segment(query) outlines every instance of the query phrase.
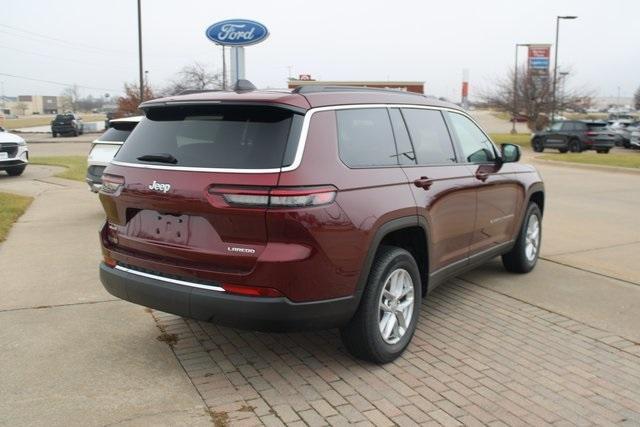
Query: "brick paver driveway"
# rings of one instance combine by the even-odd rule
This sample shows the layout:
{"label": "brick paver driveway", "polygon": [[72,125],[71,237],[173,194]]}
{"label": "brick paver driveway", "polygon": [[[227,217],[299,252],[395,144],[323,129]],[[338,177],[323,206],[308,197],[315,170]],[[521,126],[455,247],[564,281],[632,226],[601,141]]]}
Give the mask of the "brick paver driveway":
{"label": "brick paver driveway", "polygon": [[640,425],[640,345],[495,292],[460,280],[454,280],[435,291],[424,304],[417,332],[406,354],[391,365],[377,366],[354,360],[342,348],[336,331],[301,334],[263,334],[218,327],[157,312],[153,314],[163,332],[160,338],[169,342],[184,369],[208,406],[216,425],[313,425],[358,423],[381,425],[608,425],[613,424]]}

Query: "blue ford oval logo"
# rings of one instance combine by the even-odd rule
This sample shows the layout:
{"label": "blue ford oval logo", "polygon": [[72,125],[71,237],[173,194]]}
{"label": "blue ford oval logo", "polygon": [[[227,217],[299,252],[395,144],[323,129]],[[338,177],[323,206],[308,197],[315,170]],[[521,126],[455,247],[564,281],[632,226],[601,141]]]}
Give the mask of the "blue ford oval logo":
{"label": "blue ford oval logo", "polygon": [[219,22],[212,25],[206,30],[206,36],[215,43],[220,45],[239,46],[244,46],[258,43],[267,38],[269,34],[267,28],[263,25],[255,21],[240,19],[232,19]]}

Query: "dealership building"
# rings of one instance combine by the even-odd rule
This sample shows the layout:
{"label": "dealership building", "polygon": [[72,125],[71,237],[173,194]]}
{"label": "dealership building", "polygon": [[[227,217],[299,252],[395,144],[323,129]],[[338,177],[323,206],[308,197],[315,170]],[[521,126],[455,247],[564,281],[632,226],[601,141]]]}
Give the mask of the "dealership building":
{"label": "dealership building", "polygon": [[364,87],[386,89],[393,89],[422,94],[425,94],[425,82],[421,81],[336,81],[314,80],[307,75],[301,75],[299,79],[289,79],[288,84],[288,88],[293,89],[298,87],[311,85],[330,86],[347,86]]}

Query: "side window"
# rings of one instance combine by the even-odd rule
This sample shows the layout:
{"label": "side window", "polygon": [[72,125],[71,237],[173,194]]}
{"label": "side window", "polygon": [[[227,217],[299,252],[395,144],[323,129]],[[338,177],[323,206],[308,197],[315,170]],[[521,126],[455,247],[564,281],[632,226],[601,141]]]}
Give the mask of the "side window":
{"label": "side window", "polygon": [[339,154],[343,162],[350,167],[384,166],[397,165],[397,155],[389,115],[386,108],[365,108],[361,109],[336,110],[338,134]]}
{"label": "side window", "polygon": [[398,160],[401,165],[416,165],[416,153],[415,153],[403,118],[399,109],[393,108],[389,110],[398,153]]}
{"label": "side window", "polygon": [[402,114],[405,119],[414,148],[416,153],[417,163],[421,165],[449,163],[455,163],[456,159],[451,139],[449,134],[441,112],[436,110],[409,108],[402,108]]}
{"label": "side window", "polygon": [[562,127],[562,122],[556,122],[552,124],[550,128],[551,131],[560,131]]}
{"label": "side window", "polygon": [[462,155],[467,162],[475,163],[489,162],[495,160],[495,153],[494,148],[486,135],[469,119],[463,115],[456,113],[449,113],[449,117],[454,131],[461,147]]}
{"label": "side window", "polygon": [[587,131],[588,129],[587,125],[585,123],[579,122],[574,122],[575,130],[578,131]]}

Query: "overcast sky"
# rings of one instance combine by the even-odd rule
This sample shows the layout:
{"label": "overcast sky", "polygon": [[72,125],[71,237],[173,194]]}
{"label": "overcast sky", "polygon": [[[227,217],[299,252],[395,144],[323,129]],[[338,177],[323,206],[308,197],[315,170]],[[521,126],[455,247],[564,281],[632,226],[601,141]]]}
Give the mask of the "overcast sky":
{"label": "overcast sky", "polygon": [[[513,66],[514,43],[554,43],[556,15],[578,15],[580,19],[561,22],[559,64],[571,70],[573,86],[586,86],[601,96],[617,96],[619,86],[622,96],[630,96],[640,84],[640,0],[591,0],[519,1],[482,0],[290,1],[143,0],[143,28],[144,68],[148,70],[151,84],[160,87],[186,64],[198,61],[213,69],[221,68],[221,51],[204,36],[205,29],[214,22],[230,18],[254,19],[267,26],[271,35],[265,42],[246,48],[247,77],[259,87],[285,87],[290,65],[294,77],[301,73],[327,80],[425,80],[427,93],[458,100],[463,67],[470,70],[471,91],[490,86],[492,81]],[[123,81],[137,81],[137,12],[135,0],[6,1],[1,6],[0,31],[0,73],[89,87],[80,89],[83,95],[122,92]],[[59,94],[65,86],[0,75],[5,95],[32,94]],[[519,57],[524,61],[527,52],[523,48]]]}

